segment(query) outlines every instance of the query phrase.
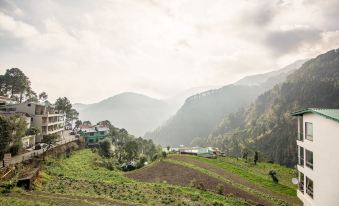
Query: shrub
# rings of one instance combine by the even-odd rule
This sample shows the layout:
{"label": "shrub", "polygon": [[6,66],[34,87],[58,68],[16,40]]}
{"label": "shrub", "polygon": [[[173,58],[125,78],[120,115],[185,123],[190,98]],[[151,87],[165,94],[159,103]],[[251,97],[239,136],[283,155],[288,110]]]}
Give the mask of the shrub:
{"label": "shrub", "polygon": [[218,194],[223,195],[224,191],[224,186],[223,185],[219,183],[216,188]]}
{"label": "shrub", "polygon": [[112,151],[111,149],[112,145],[110,140],[109,139],[105,139],[105,140],[99,142],[99,155],[104,157],[108,158],[112,156]]}
{"label": "shrub", "polygon": [[167,157],[167,154],[164,150],[162,153],[162,157],[165,158]]}
{"label": "shrub", "polygon": [[277,175],[276,171],[272,170],[270,170],[268,174],[269,175],[271,176],[273,182],[278,183],[279,181],[276,175]]}

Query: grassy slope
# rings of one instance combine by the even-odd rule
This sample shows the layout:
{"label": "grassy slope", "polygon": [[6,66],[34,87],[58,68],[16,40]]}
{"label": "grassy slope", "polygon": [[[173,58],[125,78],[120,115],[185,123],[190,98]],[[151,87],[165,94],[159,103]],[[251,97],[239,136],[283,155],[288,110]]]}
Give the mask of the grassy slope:
{"label": "grassy slope", "polygon": [[[258,185],[272,190],[272,191],[280,193],[284,195],[292,196],[296,196],[296,186],[292,184],[291,179],[297,176],[296,170],[285,167],[277,164],[265,163],[259,163],[255,166],[252,162],[249,163],[242,159],[232,158],[227,157],[215,159],[209,159],[197,157],[193,157],[205,162],[207,162],[222,168],[238,175]],[[277,172],[277,176],[279,180],[279,184],[273,183],[271,178],[268,174],[269,170],[274,170]]]}
{"label": "grassy slope", "polygon": [[[217,203],[223,203],[220,205],[248,205],[248,204],[234,197],[226,197],[211,193],[187,187],[181,187],[169,185],[165,183],[142,183],[126,178],[121,171],[111,171],[101,167],[96,166],[93,163],[98,156],[89,150],[82,150],[77,152],[69,158],[50,161],[41,173],[41,177],[36,182],[37,194],[46,194],[51,200],[44,200],[36,196],[36,201],[42,205],[63,205],[65,198],[61,197],[61,193],[71,200],[76,200],[77,196],[92,197],[98,197],[102,198],[99,203],[105,205],[111,205],[113,200],[116,205],[132,205],[136,204],[140,205],[217,205]],[[16,196],[7,197],[1,196],[0,200],[3,205],[11,205],[10,202],[15,202],[15,205],[29,205],[22,201],[25,197]],[[87,200],[90,202],[98,204],[97,200]]]}
{"label": "grassy slope", "polygon": [[[272,191],[273,192],[278,194],[278,197],[263,193],[249,188],[243,185],[235,183],[207,169],[200,168],[193,164],[176,160],[166,160],[169,161],[186,166],[200,171],[209,175],[220,179],[255,195],[263,199],[265,199],[278,205],[284,205],[287,203],[285,201],[281,201],[281,196],[285,197],[290,202],[297,205],[300,203],[296,196],[296,186],[292,184],[291,179],[296,176],[295,170],[282,166],[276,164],[264,163],[259,163],[255,166],[252,162],[248,162],[242,159],[226,157],[215,159],[210,159],[194,156],[185,156],[202,162],[208,163],[236,175],[249,181],[258,186]],[[270,176],[268,174],[269,170],[274,170],[278,173],[279,184],[273,183]],[[170,155],[174,157],[178,155]]]}

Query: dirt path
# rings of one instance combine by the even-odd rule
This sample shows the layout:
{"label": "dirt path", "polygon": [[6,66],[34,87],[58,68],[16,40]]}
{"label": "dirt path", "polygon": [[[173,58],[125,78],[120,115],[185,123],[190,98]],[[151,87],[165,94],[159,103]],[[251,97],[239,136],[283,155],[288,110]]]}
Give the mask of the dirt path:
{"label": "dirt path", "polygon": [[222,185],[224,189],[223,194],[225,195],[229,195],[231,194],[235,196],[243,199],[254,205],[263,205],[268,206],[272,205],[272,204],[257,197],[222,181],[203,173],[193,169],[180,165],[164,161],[162,161],[152,166],[125,174],[130,178],[146,182],[161,182],[165,181],[168,183],[176,185],[187,186],[192,185],[193,181],[195,185],[199,185],[203,187],[208,191],[217,192],[217,186]]}
{"label": "dirt path", "polygon": [[241,177],[226,170],[206,162],[200,161],[188,156],[180,155],[182,156],[170,156],[169,159],[171,159],[185,162],[206,169],[226,178],[227,179],[231,180],[236,183],[247,186],[248,187],[259,191],[270,195],[282,200],[292,205],[301,205],[301,204],[297,199],[283,195],[280,194],[272,191],[266,188],[261,187]]}
{"label": "dirt path", "polygon": [[51,193],[42,192],[38,192],[34,191],[35,192],[26,192],[18,194],[19,193],[13,193],[9,194],[9,196],[18,197],[22,199],[28,198],[31,199],[37,199],[40,201],[44,201],[49,202],[52,200],[56,201],[58,205],[86,206],[96,206],[100,205],[100,206],[104,205],[111,206],[136,206],[133,204],[129,204],[107,199],[94,197],[82,196],[70,195]]}

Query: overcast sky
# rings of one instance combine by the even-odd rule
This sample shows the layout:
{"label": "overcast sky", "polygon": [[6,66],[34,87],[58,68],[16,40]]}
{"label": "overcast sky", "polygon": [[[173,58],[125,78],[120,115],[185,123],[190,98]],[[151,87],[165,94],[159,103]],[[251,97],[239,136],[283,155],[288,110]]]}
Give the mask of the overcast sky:
{"label": "overcast sky", "polygon": [[224,85],[235,81],[246,75],[277,69],[296,60],[315,56],[325,51],[339,47],[339,0],[278,0],[156,0],[4,0],[0,0],[0,72],[4,73],[7,68],[18,67],[31,79],[33,89],[38,92],[46,91],[52,101],[58,96],[67,96],[73,102],[91,103],[125,91],[139,92],[157,98],[167,98],[189,88],[210,85]]}

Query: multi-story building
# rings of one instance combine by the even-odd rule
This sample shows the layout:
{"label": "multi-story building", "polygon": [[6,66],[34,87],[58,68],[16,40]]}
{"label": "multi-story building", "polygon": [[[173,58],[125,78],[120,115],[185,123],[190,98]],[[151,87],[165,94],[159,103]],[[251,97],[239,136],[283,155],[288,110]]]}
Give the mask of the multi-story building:
{"label": "multi-story building", "polygon": [[339,144],[339,109],[324,109],[310,108],[292,113],[292,115],[298,117],[298,137],[297,141],[298,151],[298,163],[297,167],[298,171],[299,185],[297,195],[305,206],[320,206],[324,205],[329,206],[334,206],[339,204],[339,191],[338,187],[339,183],[339,178],[337,177],[339,173],[339,152],[338,148]]}
{"label": "multi-story building", "polygon": [[97,125],[93,126],[80,126],[80,132],[79,130],[80,135],[84,137],[87,145],[93,145],[98,144],[99,141],[105,139],[109,134],[109,128],[102,126]]}
{"label": "multi-story building", "polygon": [[32,118],[30,123],[32,127],[38,128],[41,132],[41,134],[36,136],[35,142],[41,142],[42,138],[46,135],[55,133],[59,134],[59,135],[62,140],[65,124],[65,114],[55,109],[52,105],[39,103],[34,103],[27,102],[23,103],[15,104],[0,105],[0,112],[24,113],[28,114]]}

